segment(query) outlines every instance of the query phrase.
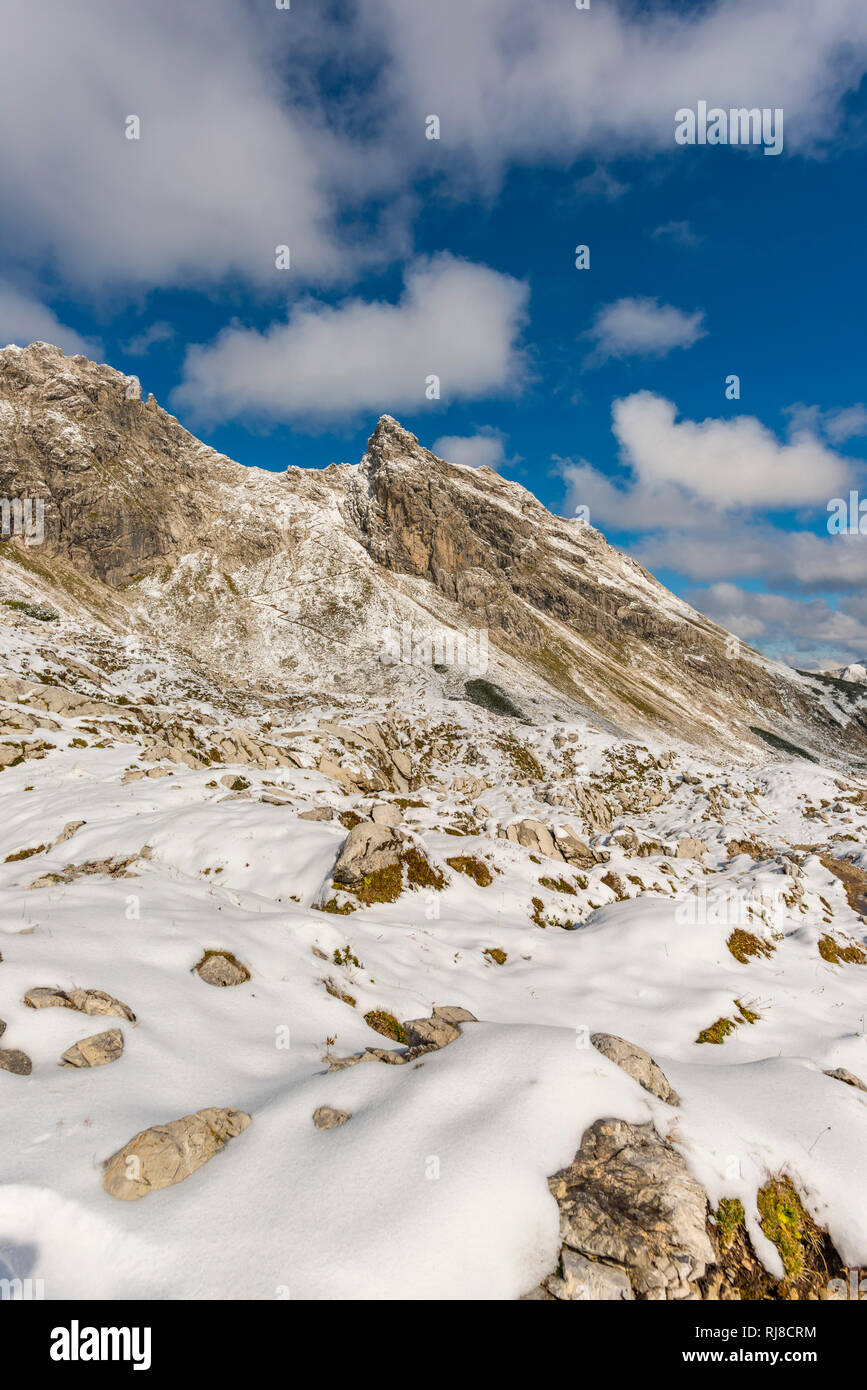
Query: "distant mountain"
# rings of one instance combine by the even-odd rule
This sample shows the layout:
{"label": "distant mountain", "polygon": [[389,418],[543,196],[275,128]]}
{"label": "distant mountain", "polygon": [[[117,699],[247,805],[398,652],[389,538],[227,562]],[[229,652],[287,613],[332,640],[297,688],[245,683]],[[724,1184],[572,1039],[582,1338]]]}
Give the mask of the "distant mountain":
{"label": "distant mountain", "polygon": [[462,697],[473,677],[507,692],[516,708],[590,717],[617,735],[636,736],[655,730],[705,747],[756,745],[769,736],[828,755],[867,753],[864,701],[759,655],[676,597],[590,526],[550,514],[526,489],[486,468],[472,469],[439,459],[387,414],[380,418],[360,463],[273,473],[240,465],[201,443],[150,397],[142,402],[134,378],[45,344],[0,351],[0,496],[42,500],[45,537],[40,545],[12,536],[2,546],[2,580],[9,596],[54,605],[68,616],[183,653],[219,684],[234,683],[290,695],[316,689]]}

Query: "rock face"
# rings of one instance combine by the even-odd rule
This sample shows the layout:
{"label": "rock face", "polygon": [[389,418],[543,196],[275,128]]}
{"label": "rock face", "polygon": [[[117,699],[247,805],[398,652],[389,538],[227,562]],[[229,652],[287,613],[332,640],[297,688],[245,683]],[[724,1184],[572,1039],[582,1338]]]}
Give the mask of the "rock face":
{"label": "rock face", "polygon": [[[628,737],[662,726],[695,743],[759,746],[758,727],[832,750],[842,722],[853,752],[867,751],[867,732],[835,688],[789,673],[741,645],[739,660],[728,659],[725,632],[666,590],[634,561],[616,552],[595,528],[550,514],[526,489],[486,468],[468,469],[437,458],[388,415],[379,420],[360,463],[274,473],[242,467],[200,443],[152,399],[140,401],[124,374],[42,343],[0,350],[0,496],[36,498],[44,505],[44,538],[38,549],[44,593],[68,613],[81,604],[120,631],[141,636],[158,630],[164,643],[185,649],[223,681],[284,673],[287,687],[315,678],[356,693],[444,684],[434,667],[382,662],[383,632],[406,623],[430,635],[443,624],[464,643],[484,631],[493,680],[531,698],[536,694],[577,704]],[[407,789],[413,775],[405,749],[380,750],[384,766],[346,782],[366,792]],[[589,829],[608,828],[611,809],[589,790],[578,809]],[[273,750],[247,750],[247,760],[260,766],[286,765]],[[161,761],[171,746],[156,735],[147,755]],[[195,753],[175,747],[173,761],[188,763]],[[12,537],[7,555],[24,555],[24,543]],[[830,709],[839,698],[843,721]],[[640,650],[640,664],[623,655]]]}
{"label": "rock face", "polygon": [[177,1120],[142,1131],[107,1161],[102,1185],[110,1195],[125,1201],[137,1200],[152,1191],[173,1185],[185,1179],[206,1163],[230,1141],[244,1131],[251,1123],[251,1116],[234,1108],[207,1108]]}
{"label": "rock face", "polygon": [[363,821],[351,829],[340,851],[332,876],[335,883],[352,887],[362,883],[366,875],[399,864],[403,841],[401,837],[393,828]]}
{"label": "rock face", "polygon": [[670,1085],[665,1075],[645,1050],[615,1035],[603,1033],[591,1034],[591,1043],[599,1051],[636,1080],[643,1088],[662,1100],[672,1105],[679,1105],[679,1097]]}
{"label": "rock face", "polygon": [[63,1053],[60,1060],[60,1065],[78,1068],[88,1068],[102,1066],[118,1060],[123,1053],[124,1043],[123,1035],[120,1029],[113,1029],[102,1033],[93,1035],[78,1042]]}
{"label": "rock face", "polygon": [[[651,1300],[700,1298],[693,1286],[715,1257],[706,1229],[708,1201],[702,1186],[692,1177],[680,1155],[658,1135],[652,1124],[635,1126],[618,1119],[602,1119],[587,1129],[572,1164],[548,1180],[560,1210],[563,1274],[551,1276],[543,1284],[555,1298],[626,1297],[624,1276],[636,1298]],[[573,1252],[600,1268],[588,1272],[582,1262],[567,1261],[566,1252]],[[610,1292],[593,1294],[588,1289],[606,1289]]]}
{"label": "rock face", "polygon": [[69,1008],[93,1016],[120,1016],[133,1024],[137,1017],[125,1003],[102,991],[90,989],[74,989],[65,991],[48,987],[38,987],[27,991],[24,1001],[27,1006],[33,1008],[58,1007]]}

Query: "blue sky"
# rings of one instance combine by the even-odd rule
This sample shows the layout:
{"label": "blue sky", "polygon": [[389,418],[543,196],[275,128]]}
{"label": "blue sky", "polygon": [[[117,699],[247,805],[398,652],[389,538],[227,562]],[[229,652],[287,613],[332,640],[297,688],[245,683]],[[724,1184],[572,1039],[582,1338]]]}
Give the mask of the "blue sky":
{"label": "blue sky", "polygon": [[[427,445],[458,461],[488,462],[567,516],[583,504],[592,522],[700,608],[767,652],[807,667],[867,657],[866,537],[828,534],[828,500],[867,487],[867,383],[864,379],[867,7],[859,0],[717,0],[707,5],[594,1],[585,12],[562,0],[443,0],[434,7],[394,0],[331,3],[199,0],[182,7],[82,0],[74,9],[51,1],[11,17],[1,65],[0,108],[19,133],[1,155],[5,196],[0,218],[0,339],[22,343],[40,337],[94,355],[131,374],[208,443],[242,462],[271,469],[357,461],[379,413],[393,413]],[[675,143],[675,111],[698,104],[783,109],[784,150]],[[590,246],[590,269],[575,269],[575,246]],[[440,400],[425,399],[428,375],[441,377]],[[740,399],[725,398],[728,375],[740,377]],[[290,246],[289,269],[274,266],[279,245]],[[430,114],[440,118],[439,140],[425,138]],[[139,139],[127,139],[130,114],[140,118]]]}

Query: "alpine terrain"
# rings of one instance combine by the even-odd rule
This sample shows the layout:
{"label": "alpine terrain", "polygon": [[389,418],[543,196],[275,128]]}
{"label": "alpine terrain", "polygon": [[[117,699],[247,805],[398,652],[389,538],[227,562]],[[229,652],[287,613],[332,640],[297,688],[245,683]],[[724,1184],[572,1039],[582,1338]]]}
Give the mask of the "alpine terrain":
{"label": "alpine terrain", "polygon": [[2,617],[0,889],[0,1277],[60,1298],[697,1300],[846,1298],[848,1271],[867,1265],[867,1199],[856,1177],[867,1137],[867,684],[859,677],[807,674],[767,659],[692,609],[586,523],[553,515],[515,481],[439,459],[387,414],[378,420],[361,461],[274,473],[242,466],[204,446],[125,375],[41,342],[0,351],[0,613]]}

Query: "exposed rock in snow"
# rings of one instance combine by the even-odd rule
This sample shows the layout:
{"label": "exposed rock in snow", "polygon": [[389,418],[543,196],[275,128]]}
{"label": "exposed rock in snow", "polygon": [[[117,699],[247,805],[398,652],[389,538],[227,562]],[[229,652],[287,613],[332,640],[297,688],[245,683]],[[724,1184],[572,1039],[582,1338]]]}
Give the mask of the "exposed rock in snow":
{"label": "exposed rock in snow", "polygon": [[166,1124],[154,1126],[136,1135],[107,1162],[102,1185],[110,1195],[125,1201],[137,1200],[153,1191],[179,1183],[203,1166],[231,1140],[243,1132],[251,1123],[251,1116],[236,1109],[215,1107],[205,1109]]}
{"label": "exposed rock in snow", "polygon": [[124,1043],[122,1031],[117,1028],[93,1035],[79,1041],[63,1053],[60,1060],[61,1065],[79,1068],[87,1068],[105,1065],[118,1060],[123,1053]]}

